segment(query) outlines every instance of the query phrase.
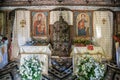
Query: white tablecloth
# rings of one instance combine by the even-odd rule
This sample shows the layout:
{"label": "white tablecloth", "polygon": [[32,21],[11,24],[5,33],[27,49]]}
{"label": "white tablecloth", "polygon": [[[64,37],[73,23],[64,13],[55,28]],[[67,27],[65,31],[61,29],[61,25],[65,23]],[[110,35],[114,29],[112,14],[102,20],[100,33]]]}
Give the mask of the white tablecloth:
{"label": "white tablecloth", "polygon": [[45,46],[20,46],[20,53],[42,53],[46,54],[50,56],[51,54],[51,50],[49,49],[49,45]]}
{"label": "white tablecloth", "polygon": [[87,52],[91,54],[93,54],[100,53],[104,55],[104,50],[100,47],[95,47],[97,46],[92,47],[95,49],[91,50],[88,50],[87,47],[77,47],[73,46],[72,49],[71,56],[78,54],[83,54]]}
{"label": "white tablecloth", "polygon": [[[43,54],[47,55],[48,61],[49,61],[47,65],[51,65],[51,58],[50,60],[51,56],[51,52],[52,53],[49,47],[51,46],[49,45],[45,45],[47,46],[20,46],[20,52],[22,57],[22,54],[28,54],[26,55],[33,54],[37,55],[35,54],[39,55],[37,54]],[[41,58],[45,58],[46,57],[40,56]],[[46,75],[46,73],[48,72],[44,71]],[[47,68],[46,70],[48,70]],[[46,62],[47,62],[47,61],[46,60]]]}

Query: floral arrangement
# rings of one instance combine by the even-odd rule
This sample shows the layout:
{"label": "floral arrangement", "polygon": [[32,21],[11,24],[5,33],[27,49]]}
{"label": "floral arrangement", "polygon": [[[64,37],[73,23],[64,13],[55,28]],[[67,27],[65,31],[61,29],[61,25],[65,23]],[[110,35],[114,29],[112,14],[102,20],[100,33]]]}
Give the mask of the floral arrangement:
{"label": "floral arrangement", "polygon": [[40,62],[38,58],[34,56],[30,57],[26,58],[28,59],[24,58],[24,62],[20,67],[20,72],[22,80],[41,80],[42,76],[42,72],[41,74],[42,70],[42,68],[43,62]]}
{"label": "floral arrangement", "polygon": [[91,44],[91,41],[87,38],[77,38],[73,40],[73,43],[77,46],[85,46]]}
{"label": "floral arrangement", "polygon": [[85,55],[81,57],[80,57],[78,61],[78,66],[77,64],[78,68],[77,74],[78,80],[103,80],[104,75],[105,71],[105,65],[102,64],[94,59],[95,58],[88,56],[90,55]]}

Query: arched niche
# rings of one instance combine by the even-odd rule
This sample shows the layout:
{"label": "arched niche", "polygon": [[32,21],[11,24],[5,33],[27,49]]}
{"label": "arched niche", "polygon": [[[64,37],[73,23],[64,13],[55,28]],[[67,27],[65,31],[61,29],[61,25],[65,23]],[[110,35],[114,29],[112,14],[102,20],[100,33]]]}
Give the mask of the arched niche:
{"label": "arched niche", "polygon": [[114,17],[113,12],[111,10],[105,9],[100,9],[93,12],[93,35],[92,39],[94,44],[99,46],[103,48],[104,52],[104,56],[105,55],[107,60],[112,60],[113,56],[113,34],[114,30],[113,25],[114,27],[114,20],[113,22]]}
{"label": "arched niche", "polygon": [[57,21],[59,20],[59,16],[62,15],[64,19],[68,24],[69,25],[73,25],[73,14],[72,10],[71,10],[67,8],[61,7],[57,7],[59,8],[56,8],[50,11],[50,25],[52,25]]}
{"label": "arched niche", "polygon": [[57,7],[57,8],[50,10],[50,14],[49,25],[49,29],[50,39],[52,39],[53,29],[53,24],[57,21],[59,21],[60,16],[59,18],[60,14],[63,18],[65,22],[66,21],[70,28],[70,38],[72,39],[74,37],[74,33],[73,20],[73,14],[72,10],[68,9],[70,8],[61,7]]}

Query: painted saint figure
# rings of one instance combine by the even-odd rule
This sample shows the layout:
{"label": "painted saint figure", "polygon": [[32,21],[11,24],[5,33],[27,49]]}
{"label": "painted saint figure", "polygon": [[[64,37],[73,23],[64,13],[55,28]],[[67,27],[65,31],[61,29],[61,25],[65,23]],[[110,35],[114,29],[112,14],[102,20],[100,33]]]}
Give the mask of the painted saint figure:
{"label": "painted saint figure", "polygon": [[42,14],[38,14],[37,17],[37,19],[34,23],[34,35],[36,36],[43,35],[41,36],[45,35],[45,24],[42,20]]}
{"label": "painted saint figure", "polygon": [[85,18],[86,17],[83,13],[81,16],[81,19],[78,23],[78,36],[85,36],[87,33],[86,34],[87,28],[86,24],[87,22]]}

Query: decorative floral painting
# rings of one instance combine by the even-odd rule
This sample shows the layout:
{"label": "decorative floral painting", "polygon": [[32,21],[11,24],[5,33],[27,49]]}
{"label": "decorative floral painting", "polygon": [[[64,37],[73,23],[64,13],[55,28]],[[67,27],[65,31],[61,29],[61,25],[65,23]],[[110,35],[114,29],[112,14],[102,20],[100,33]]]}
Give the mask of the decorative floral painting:
{"label": "decorative floral painting", "polygon": [[76,33],[78,37],[84,36],[88,37],[92,36],[92,13],[90,12],[85,12],[81,11],[83,12],[77,11],[75,11],[74,14],[75,18],[75,22],[74,23],[76,24],[74,24],[76,28]]}
{"label": "decorative floral painting", "polygon": [[47,20],[48,16],[47,18],[48,14],[47,12],[42,12],[38,11],[40,12],[32,12],[32,34],[33,38],[37,38],[44,37],[47,35]]}

